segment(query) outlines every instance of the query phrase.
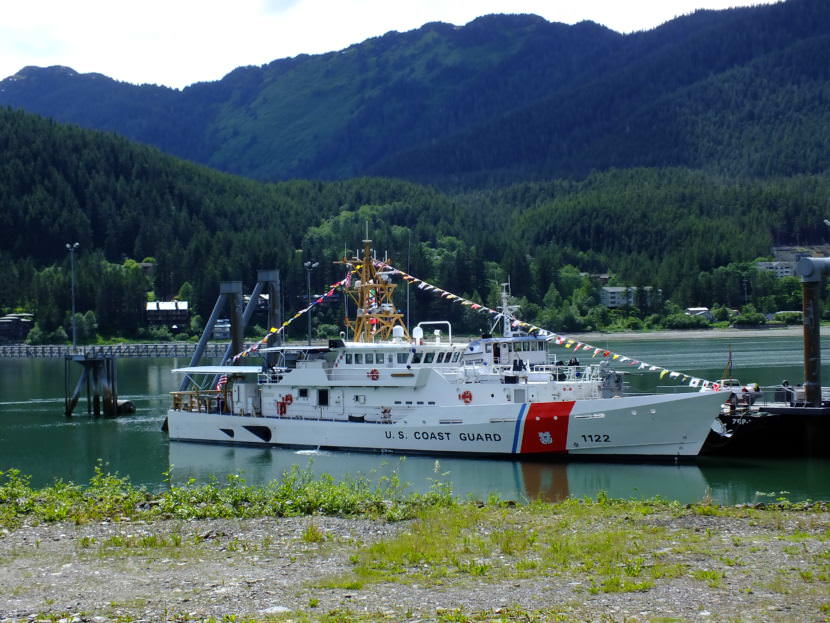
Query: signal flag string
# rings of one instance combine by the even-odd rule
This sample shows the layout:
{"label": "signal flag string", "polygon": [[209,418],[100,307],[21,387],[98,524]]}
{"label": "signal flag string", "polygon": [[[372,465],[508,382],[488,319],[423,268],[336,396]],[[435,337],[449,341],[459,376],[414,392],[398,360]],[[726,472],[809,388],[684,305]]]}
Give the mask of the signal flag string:
{"label": "signal flag string", "polygon": [[[594,359],[598,356],[636,367],[641,370],[658,373],[660,379],[668,378],[687,384],[691,387],[705,388],[719,391],[721,387],[719,383],[672,370],[636,359],[560,334],[553,332],[515,318],[510,325],[515,328],[523,328],[529,333],[534,333],[567,349],[571,349],[575,352],[581,350],[591,352]],[[391,265],[379,260],[374,260],[376,267],[387,270],[424,291],[431,292],[451,302],[460,304],[480,313],[489,314],[494,321],[503,317],[503,313],[499,311],[463,298],[411,275]]]}
{"label": "signal flag string", "polygon": [[[687,384],[691,387],[702,388],[718,391],[722,388],[719,383],[690,375],[626,356],[534,325],[515,318],[510,325],[515,328],[523,328],[529,333],[534,333],[567,349],[591,352],[593,359],[599,356],[635,367],[639,370],[657,373],[662,381],[665,377]],[[377,260],[373,260],[376,267],[395,275],[399,275],[406,281],[427,292],[431,292],[447,300],[467,307],[476,312],[490,314],[492,321],[503,317],[503,313],[499,311],[466,299],[411,275],[387,263]],[[338,287],[350,287],[352,276],[360,269],[360,264],[349,270],[343,279],[330,285],[326,293],[318,297],[279,326],[270,328],[269,333],[264,337],[232,358],[233,363],[258,351],[261,345],[267,344],[270,337],[281,333],[295,320],[307,313],[314,307],[333,295]]]}

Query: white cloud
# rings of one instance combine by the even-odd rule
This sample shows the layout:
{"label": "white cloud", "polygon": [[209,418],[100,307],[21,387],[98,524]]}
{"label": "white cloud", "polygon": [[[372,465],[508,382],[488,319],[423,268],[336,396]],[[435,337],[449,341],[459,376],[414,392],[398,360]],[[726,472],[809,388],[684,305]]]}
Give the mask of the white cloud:
{"label": "white cloud", "polygon": [[130,4],[108,0],[33,0],[17,3],[4,3],[0,39],[0,79],[27,65],[67,65],[81,72],[99,72],[123,81],[157,83],[180,87],[197,81],[216,80],[239,65],[260,65],[275,59],[303,53],[318,53],[337,49],[392,30],[407,31],[434,20],[462,24],[487,13],[536,13],[551,21],[574,23],[588,18],[621,32],[647,29],[698,8],[724,8],[737,4],[757,4],[759,0],[584,0],[578,3],[561,0],[254,0],[147,0]]}

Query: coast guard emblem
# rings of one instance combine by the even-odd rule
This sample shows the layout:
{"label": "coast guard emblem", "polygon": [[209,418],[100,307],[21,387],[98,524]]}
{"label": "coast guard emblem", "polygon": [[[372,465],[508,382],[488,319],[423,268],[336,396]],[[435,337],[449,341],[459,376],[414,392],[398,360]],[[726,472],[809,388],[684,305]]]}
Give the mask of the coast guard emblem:
{"label": "coast guard emblem", "polygon": [[553,439],[551,433],[547,431],[543,431],[538,433],[540,443],[545,445],[549,445],[553,443]]}

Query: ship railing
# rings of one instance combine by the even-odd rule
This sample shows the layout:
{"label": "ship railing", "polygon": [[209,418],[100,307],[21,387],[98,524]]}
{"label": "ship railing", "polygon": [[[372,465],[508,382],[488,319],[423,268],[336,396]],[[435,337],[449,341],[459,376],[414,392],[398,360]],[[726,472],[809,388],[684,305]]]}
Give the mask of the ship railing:
{"label": "ship railing", "polygon": [[284,375],[291,371],[288,368],[274,367],[265,372],[258,374],[258,384],[277,383],[281,382]]}
{"label": "ship railing", "polygon": [[201,413],[224,413],[228,412],[228,403],[226,393],[222,390],[194,390],[192,391],[179,391],[171,392],[172,402],[172,409],[180,411],[196,412]]}
{"label": "ship railing", "polygon": [[578,365],[574,366],[549,364],[535,364],[531,366],[531,372],[538,372],[550,374],[553,380],[571,382],[599,380],[600,377],[598,367],[589,365]]}

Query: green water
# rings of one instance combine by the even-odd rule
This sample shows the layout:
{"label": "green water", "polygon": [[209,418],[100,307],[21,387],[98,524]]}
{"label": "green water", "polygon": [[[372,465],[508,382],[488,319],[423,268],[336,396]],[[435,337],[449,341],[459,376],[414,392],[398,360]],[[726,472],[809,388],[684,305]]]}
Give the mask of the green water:
{"label": "green water", "polygon": [[[513,461],[359,453],[246,448],[169,442],[161,427],[170,392],[178,388],[170,369],[189,362],[166,359],[123,359],[118,361],[119,397],[133,401],[137,414],[111,420],[87,417],[84,400],[78,405],[75,418],[64,418],[64,362],[60,360],[0,360],[0,471],[15,467],[32,476],[33,484],[40,485],[59,479],[86,482],[100,459],[107,468],[151,489],[163,487],[164,473],[172,468],[173,481],[223,479],[230,473],[240,474],[250,483],[267,482],[295,464],[340,477],[363,475],[374,479],[395,473],[415,489],[424,490],[436,480],[448,481],[457,494],[483,498],[492,492],[504,498],[520,500],[537,497],[555,501],[567,496],[593,496],[601,490],[614,497],[662,497],[691,503],[708,495],[722,503],[752,502],[783,497],[793,500],[830,500],[830,461],[823,459],[719,459],[703,457],[690,464]],[[663,367],[710,379],[721,378],[730,344],[735,368],[732,375],[746,382],[773,385],[786,378],[793,382],[801,382],[801,340],[794,337],[684,340],[599,341],[594,345]],[[627,382],[634,391],[684,389],[674,382],[619,366],[630,373]],[[830,367],[824,366],[821,377],[830,385]],[[822,353],[823,361],[830,362],[830,349]]]}

